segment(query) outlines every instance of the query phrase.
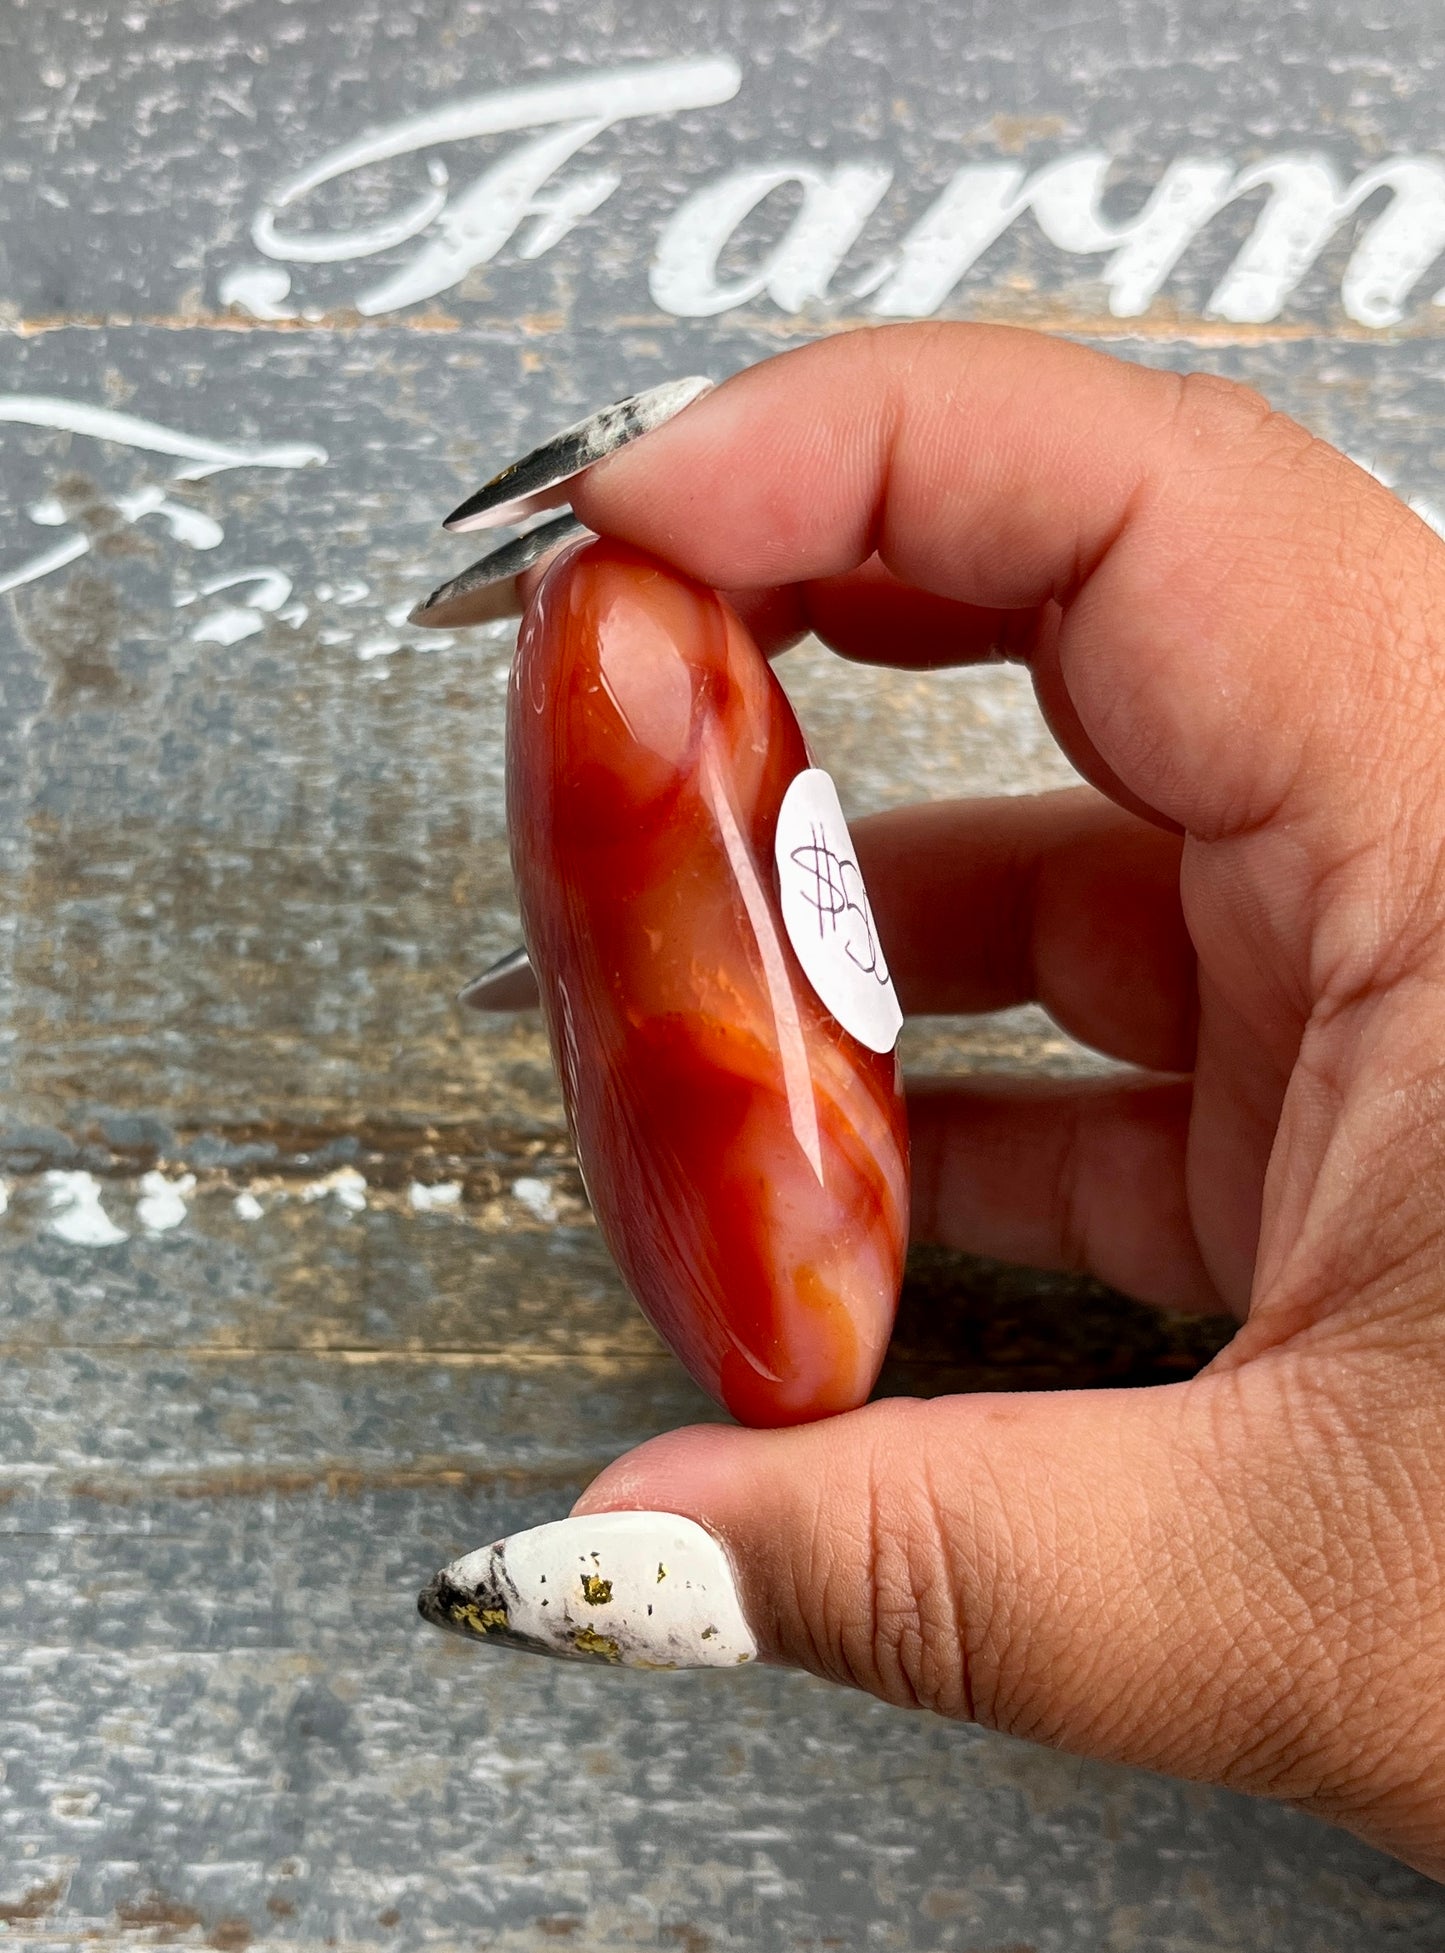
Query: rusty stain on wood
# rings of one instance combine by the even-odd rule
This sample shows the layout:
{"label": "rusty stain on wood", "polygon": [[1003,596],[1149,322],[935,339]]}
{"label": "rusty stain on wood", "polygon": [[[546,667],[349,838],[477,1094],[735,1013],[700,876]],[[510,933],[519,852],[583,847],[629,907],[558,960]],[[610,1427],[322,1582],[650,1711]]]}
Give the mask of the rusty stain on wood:
{"label": "rusty stain on wood", "polygon": [[161,1944],[203,1924],[203,1916],[197,1909],[181,1902],[163,1891],[153,1890],[136,1899],[121,1901],[116,1908],[116,1921],[123,1931],[153,1933]]}
{"label": "rusty stain on wood", "polygon": [[18,1901],[0,1901],[0,1923],[13,1927],[26,1923],[38,1921],[49,1916],[64,1897],[63,1881],[56,1879],[31,1886]]}

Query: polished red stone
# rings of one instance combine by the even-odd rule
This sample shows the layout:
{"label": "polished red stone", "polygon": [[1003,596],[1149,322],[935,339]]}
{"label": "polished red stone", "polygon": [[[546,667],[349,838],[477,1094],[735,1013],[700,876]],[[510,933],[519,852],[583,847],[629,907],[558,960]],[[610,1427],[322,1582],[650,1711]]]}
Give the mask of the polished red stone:
{"label": "polished red stone", "polygon": [[628,547],[595,541],[555,561],[525,615],[508,703],[508,821],[524,925],[585,1180],[602,1233],[643,1310],[700,1383],[744,1423],[775,1425],[814,1418],[864,1402],[877,1374],[896,1308],[907,1225],[907,1138],[897,1059],[868,1050],[831,1017],[802,972],[780,920],[772,842],[783,793],[809,761],[800,727],[771,669],[730,607],[717,595]]}

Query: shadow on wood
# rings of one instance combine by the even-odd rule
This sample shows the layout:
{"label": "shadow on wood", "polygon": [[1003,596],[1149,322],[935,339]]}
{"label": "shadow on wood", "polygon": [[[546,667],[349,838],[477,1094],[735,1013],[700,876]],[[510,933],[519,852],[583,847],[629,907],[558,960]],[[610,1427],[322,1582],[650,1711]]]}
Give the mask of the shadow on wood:
{"label": "shadow on wood", "polygon": [[1230,1340],[1236,1326],[1231,1318],[1176,1315],[1137,1303],[1087,1278],[1012,1267],[936,1247],[915,1247],[910,1254],[897,1324],[875,1396],[932,1396],[963,1392],[1135,1387],[1179,1381],[1196,1373]]}

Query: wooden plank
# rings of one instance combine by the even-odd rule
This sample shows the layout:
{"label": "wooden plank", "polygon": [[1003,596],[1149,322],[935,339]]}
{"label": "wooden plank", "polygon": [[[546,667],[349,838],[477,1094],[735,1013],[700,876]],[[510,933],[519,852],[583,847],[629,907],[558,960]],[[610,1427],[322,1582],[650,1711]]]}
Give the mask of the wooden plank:
{"label": "wooden plank", "polygon": [[[340,1661],[276,1652],[148,1657],[35,1650],[10,1677],[27,1691],[24,1742],[6,1755],[13,1782],[35,1812],[6,1876],[40,1895],[36,1918],[11,1924],[22,1944],[55,1937],[57,1920],[106,1944],[239,1942],[243,1929],[286,1943],[481,1945],[512,1950],[569,1942],[593,1948],[896,1946],[1065,1948],[1081,1913],[1116,1921],[1139,1945],[1175,1949],[1210,1945],[1214,1890],[1226,1885],[1241,1932],[1286,1933],[1320,1953],[1355,1953],[1340,1907],[1367,1907],[1404,1946],[1428,1946],[1429,1902],[1382,1871],[1378,1888],[1363,1884],[1360,1858],[1346,1847],[1331,1867],[1311,1862],[1285,1814],[1228,1803],[1213,1811],[1192,1793],[1117,1770],[1071,1764],[957,1727],[900,1717],[796,1677],[757,1672],[726,1692],[702,1676],[593,1678],[536,1664],[524,1674],[418,1638],[415,1648]],[[959,1807],[977,1824],[966,1864],[957,1852]],[[1165,1891],[1156,1876],[1161,1855],[1180,1869]]]}
{"label": "wooden plank", "polygon": [[[110,553],[17,591],[7,669],[10,837],[0,872],[10,977],[0,1012],[8,1119],[77,1135],[119,1112],[194,1131],[281,1122],[330,1135],[371,1119],[422,1125],[482,1119],[521,1135],[559,1132],[549,1067],[535,1025],[462,1021],[451,994],[466,972],[517,936],[499,804],[505,637],[427,641],[386,618],[466,546],[434,535],[435,516],[476,472],[476,459],[447,466],[386,399],[434,399],[438,427],[477,424],[479,450],[496,458],[525,437],[517,408],[489,424],[472,403],[513,397],[515,351],[472,336],[414,340],[387,356],[385,388],[362,400],[347,362],[318,342],[142,332],[91,335],[97,360],[124,359],[133,408],[164,424],[186,424],[199,359],[210,413],[231,429],[323,435],[387,463],[358,500],[347,466],[288,472],[259,486],[225,474],[184,493],[228,532],[205,556],[132,523]],[[901,674],[837,668],[815,650],[784,663],[817,746],[855,810],[925,794],[1035,787],[1068,779],[1017,672]],[[1425,349],[1349,345],[1302,369],[1281,346],[1211,353],[1136,347],[1171,365],[1203,364],[1253,382],[1334,440],[1365,447],[1413,493],[1428,488],[1445,405]],[[147,484],[149,464],[39,429],[6,432],[7,490],[0,511],[12,536],[57,479],[58,443],[81,447],[112,498]],[[285,573],[303,622],[256,612],[257,633],[228,648],[194,638],[240,607],[234,591],[192,601],[209,577],[264,566]],[[49,336],[0,344],[0,388],[41,394],[64,384],[71,353]],[[722,370],[751,356],[746,336],[718,330],[712,340]],[[580,328],[570,336],[589,371],[612,356]],[[686,362],[676,346],[633,375],[645,382]]]}

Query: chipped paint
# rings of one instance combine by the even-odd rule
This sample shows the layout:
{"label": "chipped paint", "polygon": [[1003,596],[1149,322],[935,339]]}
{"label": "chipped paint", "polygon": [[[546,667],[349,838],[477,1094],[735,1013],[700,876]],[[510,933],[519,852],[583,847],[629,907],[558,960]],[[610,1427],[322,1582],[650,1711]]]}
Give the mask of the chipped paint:
{"label": "chipped paint", "polygon": [[411,1206],[418,1214],[457,1207],[462,1198],[462,1188],[459,1182],[450,1181],[430,1184],[413,1182],[408,1190],[408,1198]]}
{"label": "chipped paint", "polygon": [[229,646],[263,630],[269,615],[276,615],[295,628],[309,615],[305,605],[288,606],[293,587],[291,577],[273,566],[229,572],[204,582],[198,590],[179,599],[182,606],[243,585],[252,587],[247,603],[227,605],[206,615],[189,631],[191,641]]}
{"label": "chipped paint", "polygon": [[157,1170],[143,1175],[141,1182],[141,1197],[136,1204],[136,1218],[146,1230],[153,1233],[168,1232],[182,1225],[187,1218],[188,1200],[196,1185],[195,1175],[187,1173],[172,1180]]}
{"label": "chipped paint", "polygon": [[512,1182],[510,1193],[535,1219],[546,1224],[555,1223],[558,1217],[553,1188],[548,1182],[531,1176],[524,1176]]}
{"label": "chipped paint", "polygon": [[120,1245],[129,1238],[127,1232],[112,1221],[102,1203],[100,1186],[91,1173],[51,1170],[43,1176],[48,1198],[47,1231],[72,1245],[82,1247],[108,1247]]}
{"label": "chipped paint", "polygon": [[353,1167],[344,1166],[318,1178],[305,1181],[293,1189],[278,1189],[283,1192],[292,1192],[304,1202],[309,1204],[331,1196],[347,1212],[362,1213],[368,1205],[368,1188],[365,1176]]}

